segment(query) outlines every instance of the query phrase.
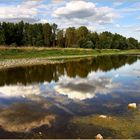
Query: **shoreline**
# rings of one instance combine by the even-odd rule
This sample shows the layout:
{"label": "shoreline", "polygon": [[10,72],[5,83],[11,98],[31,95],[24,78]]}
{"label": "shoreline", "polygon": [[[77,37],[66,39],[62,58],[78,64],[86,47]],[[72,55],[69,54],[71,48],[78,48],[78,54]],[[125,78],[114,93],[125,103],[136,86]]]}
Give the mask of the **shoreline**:
{"label": "shoreline", "polygon": [[[13,59],[8,59],[0,60],[0,70],[11,68],[22,67],[29,66],[42,65],[53,64],[64,63],[70,61],[75,61],[88,58],[95,57],[97,56],[89,55],[84,55],[82,56],[70,56],[54,57],[50,57],[46,58],[42,57],[43,58],[39,57],[41,58],[29,58]],[[74,59],[76,60],[73,60]]]}
{"label": "shoreline", "polygon": [[[75,61],[88,58],[105,55],[140,55],[140,50],[100,50],[100,52],[97,50],[86,50],[82,49],[82,50],[82,54],[78,54],[79,50],[81,50],[81,49],[68,49],[69,50],[74,52],[74,54],[69,54],[71,53],[67,52],[67,49],[60,49],[60,50],[58,49],[59,52],[56,52],[56,50],[50,49],[53,53],[53,55],[49,54],[48,50],[47,49],[43,49],[40,53],[38,49],[35,51],[35,55],[33,57],[33,54],[29,54],[27,55],[28,52],[23,55],[21,52],[21,56],[22,54],[23,56],[18,58],[18,57],[20,54],[17,54],[20,52],[16,52],[14,55],[10,54],[6,54],[6,52],[10,50],[9,48],[7,51],[6,49],[5,54],[4,54],[0,56],[0,70],[9,69],[7,68],[23,67],[27,66],[42,65],[53,64],[64,63],[70,61]],[[32,47],[31,50],[27,50],[30,52],[32,52]],[[45,53],[45,55],[40,54],[43,53],[41,52]],[[62,53],[61,56],[59,53],[61,53]],[[39,53],[39,56],[35,56],[38,55]],[[0,51],[3,52],[3,50]],[[63,51],[66,50],[66,52]],[[55,53],[58,53],[58,55]],[[88,52],[87,54],[85,53]],[[18,50],[20,50],[19,48]],[[44,52],[45,51],[47,52]]]}

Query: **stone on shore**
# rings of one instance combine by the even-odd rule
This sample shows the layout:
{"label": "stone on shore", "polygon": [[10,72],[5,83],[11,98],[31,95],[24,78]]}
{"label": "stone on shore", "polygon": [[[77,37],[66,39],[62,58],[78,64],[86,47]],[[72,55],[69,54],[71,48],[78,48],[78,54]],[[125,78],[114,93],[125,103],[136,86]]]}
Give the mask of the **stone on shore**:
{"label": "stone on shore", "polygon": [[103,136],[101,134],[97,134],[95,137],[95,139],[103,139]]}
{"label": "stone on shore", "polygon": [[129,103],[128,106],[128,108],[133,109],[135,109],[137,107],[136,104],[137,103]]}
{"label": "stone on shore", "polygon": [[108,117],[105,115],[100,115],[99,118],[107,119],[106,118]]}

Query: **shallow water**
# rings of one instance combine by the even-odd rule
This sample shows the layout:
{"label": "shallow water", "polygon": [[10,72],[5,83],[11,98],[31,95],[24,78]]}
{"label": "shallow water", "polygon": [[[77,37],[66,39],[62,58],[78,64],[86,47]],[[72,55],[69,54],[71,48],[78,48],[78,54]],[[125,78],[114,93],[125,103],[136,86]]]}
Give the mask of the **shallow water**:
{"label": "shallow water", "polygon": [[[140,125],[140,112],[139,108],[140,100],[140,63],[139,56],[133,56],[121,55],[117,56],[111,55],[113,56],[101,56],[77,61],[62,63],[64,64],[41,65],[37,66],[13,68],[0,71],[0,138],[94,138],[96,134],[100,133],[106,138],[140,138],[140,128],[136,125]],[[138,107],[134,110],[128,110],[127,105],[132,102],[137,103]],[[99,115],[111,116],[112,120],[100,120]],[[123,121],[126,125],[121,125]]]}

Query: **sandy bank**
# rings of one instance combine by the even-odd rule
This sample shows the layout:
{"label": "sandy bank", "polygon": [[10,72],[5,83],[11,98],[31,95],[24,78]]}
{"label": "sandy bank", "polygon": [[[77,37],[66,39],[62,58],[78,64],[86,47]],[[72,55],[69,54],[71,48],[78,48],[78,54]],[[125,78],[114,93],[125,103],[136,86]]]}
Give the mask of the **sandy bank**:
{"label": "sandy bank", "polygon": [[26,66],[39,65],[43,64],[41,65],[49,64],[64,63],[66,61],[71,61],[76,58],[79,58],[92,57],[91,55],[83,55],[81,56],[64,56],[54,57],[38,58],[30,58],[14,59],[8,59],[0,60],[0,69],[13,68],[13,67]]}

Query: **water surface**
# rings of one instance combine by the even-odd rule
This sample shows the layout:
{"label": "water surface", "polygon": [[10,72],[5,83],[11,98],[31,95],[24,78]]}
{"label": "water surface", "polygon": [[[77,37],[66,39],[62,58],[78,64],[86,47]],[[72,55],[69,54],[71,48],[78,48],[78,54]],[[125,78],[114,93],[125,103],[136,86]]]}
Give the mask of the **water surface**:
{"label": "water surface", "polygon": [[[94,138],[96,134],[100,133],[106,138],[140,138],[140,111],[139,107],[140,101],[140,63],[139,56],[115,55],[111,55],[109,56],[102,56],[60,64],[43,65],[23,67],[1,70],[0,75],[0,138]],[[138,107],[134,110],[128,110],[127,105],[132,102],[137,103]],[[105,120],[102,120],[98,115],[105,115],[110,117]]]}

